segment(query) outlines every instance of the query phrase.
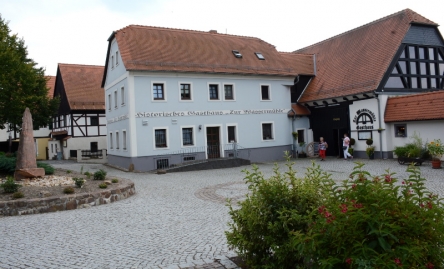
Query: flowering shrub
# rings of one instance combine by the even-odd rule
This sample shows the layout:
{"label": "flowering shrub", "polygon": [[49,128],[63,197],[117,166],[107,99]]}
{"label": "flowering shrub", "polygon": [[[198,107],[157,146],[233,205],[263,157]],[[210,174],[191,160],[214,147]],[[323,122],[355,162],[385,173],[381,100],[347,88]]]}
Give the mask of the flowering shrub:
{"label": "flowering shrub", "polygon": [[306,259],[303,252],[297,249],[293,242],[294,233],[306,234],[313,220],[315,211],[321,204],[320,185],[321,179],[327,179],[327,175],[315,167],[310,168],[305,178],[301,179],[296,178],[296,173],[292,168],[292,163],[288,162],[286,173],[280,173],[278,167],[274,167],[274,174],[267,180],[255,164],[252,171],[244,170],[246,174],[245,180],[248,185],[250,193],[245,201],[240,202],[235,209],[230,203],[229,207],[232,220],[229,224],[230,230],[226,232],[228,244],[237,250],[238,255],[243,258],[251,268],[297,268],[296,265],[302,265]]}
{"label": "flowering shrub", "polygon": [[430,154],[431,156],[432,154],[433,159],[435,159],[439,160],[444,154],[444,146],[439,138],[437,141],[436,139],[427,144],[427,148]]}
{"label": "flowering shrub", "polygon": [[226,232],[228,242],[252,268],[417,268],[444,268],[444,210],[442,202],[436,195],[427,191],[418,168],[409,165],[408,171],[410,175],[407,179],[398,181],[393,173],[387,172],[380,176],[373,176],[363,169],[363,164],[357,163],[349,179],[340,184],[334,181],[316,165],[309,168],[304,178],[297,179],[291,163],[287,163],[288,171],[282,174],[276,166],[273,177],[266,179],[256,166],[252,172],[246,170],[246,179],[250,192],[245,201],[239,203],[236,209],[230,206],[231,223],[230,230]]}
{"label": "flowering shrub", "polygon": [[392,172],[387,171],[383,176],[372,176],[362,169],[363,165],[358,163],[351,175],[349,180],[344,181],[342,185],[337,185],[332,180],[329,184],[332,192],[318,209],[316,221],[302,242],[298,237],[294,243],[310,246],[307,253],[319,268],[444,268],[444,212],[441,200],[435,195],[426,190],[424,185],[425,179],[421,177],[418,167],[410,166],[407,170],[410,174],[409,178],[402,180],[400,185]]}

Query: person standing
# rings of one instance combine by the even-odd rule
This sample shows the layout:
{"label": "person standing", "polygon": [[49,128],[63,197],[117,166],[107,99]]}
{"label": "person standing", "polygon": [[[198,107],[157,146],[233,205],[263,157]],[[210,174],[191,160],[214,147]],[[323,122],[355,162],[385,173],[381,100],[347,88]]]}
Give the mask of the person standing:
{"label": "person standing", "polygon": [[347,133],[344,133],[343,146],[344,156],[344,160],[347,160],[347,157],[351,157],[349,158],[353,159],[353,157],[348,151],[350,143],[350,138],[349,138]]}
{"label": "person standing", "polygon": [[324,161],[326,156],[326,149],[328,148],[328,144],[324,141],[323,137],[320,137],[319,148],[319,155],[321,159],[321,161]]}

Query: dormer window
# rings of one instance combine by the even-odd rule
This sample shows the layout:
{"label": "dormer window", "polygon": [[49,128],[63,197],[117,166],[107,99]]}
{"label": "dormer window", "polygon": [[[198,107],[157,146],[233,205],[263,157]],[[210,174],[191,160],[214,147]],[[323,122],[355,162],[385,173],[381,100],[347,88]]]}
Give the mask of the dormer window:
{"label": "dormer window", "polygon": [[242,54],[238,51],[236,50],[232,50],[232,52],[236,58],[242,58]]}
{"label": "dormer window", "polygon": [[255,52],[255,54],[259,60],[265,60],[264,55],[263,57],[262,53],[259,52]]}

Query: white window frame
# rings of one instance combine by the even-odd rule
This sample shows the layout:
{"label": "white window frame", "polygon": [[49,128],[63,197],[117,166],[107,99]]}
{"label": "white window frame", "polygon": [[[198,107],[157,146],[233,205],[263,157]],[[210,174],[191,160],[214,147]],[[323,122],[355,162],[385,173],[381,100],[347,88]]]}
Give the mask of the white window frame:
{"label": "white window frame", "polygon": [[[261,141],[264,142],[268,142],[275,141],[276,137],[275,129],[275,125],[274,121],[263,121],[261,122],[260,123],[260,131]],[[272,139],[263,139],[263,124],[271,124]]]}
{"label": "white window frame", "polygon": [[115,56],[116,60],[115,58],[116,63],[115,66],[118,66],[119,64],[119,52],[117,51],[115,52]]}
{"label": "white window frame", "polygon": [[[207,85],[207,95],[208,101],[213,102],[219,102],[223,100],[221,97],[221,84],[218,82],[208,82]],[[210,99],[210,85],[218,85],[218,99]]]}
{"label": "white window frame", "polygon": [[226,126],[227,138],[227,142],[228,144],[232,144],[232,142],[228,141],[229,137],[228,127],[235,127],[235,137],[236,141],[234,142],[239,143],[238,128],[238,124],[236,123],[227,123]]}
{"label": "white window frame", "polygon": [[108,110],[111,111],[112,109],[112,98],[111,94],[108,94]]}
{"label": "white window frame", "polygon": [[[152,81],[151,84],[151,101],[154,102],[167,102],[167,90],[166,81]],[[163,91],[164,99],[162,100],[155,100],[154,97],[154,84],[163,84]]]}
{"label": "white window frame", "polygon": [[[179,94],[179,101],[182,102],[192,102],[194,101],[193,84],[192,82],[178,82]],[[190,92],[191,98],[188,100],[182,100],[181,97],[181,84],[189,84],[190,86]]]}
{"label": "white window frame", "polygon": [[120,146],[119,139],[120,141],[119,131],[115,131],[116,146],[116,148],[114,149],[119,150]]}
{"label": "white window frame", "polygon": [[125,98],[126,100],[125,95],[125,88],[123,85],[120,89],[121,97],[121,106],[125,106]]}
{"label": "white window frame", "polygon": [[[263,102],[268,102],[272,101],[271,89],[271,85],[269,84],[260,84],[259,89],[259,93],[260,101]],[[262,99],[262,86],[268,86],[268,89],[269,99]]]}
{"label": "white window frame", "polygon": [[114,92],[114,100],[115,98],[114,103],[114,108],[117,109],[118,109],[118,94],[116,89]]}
{"label": "white window frame", "polygon": [[[230,82],[225,82],[227,83],[223,83],[223,100],[226,101],[230,102],[231,100],[231,102],[236,101],[236,95],[235,84]],[[225,99],[225,85],[231,85],[232,87],[232,89],[233,99]]]}
{"label": "white window frame", "polygon": [[123,151],[127,151],[127,131],[128,130],[124,129],[122,131],[122,149]]}
{"label": "white window frame", "polygon": [[113,147],[113,133],[111,132],[109,132],[109,140],[108,138],[109,144],[109,150],[114,150]]}
{"label": "white window frame", "polygon": [[[153,127],[153,149],[156,150],[168,150],[170,148],[169,135],[169,128],[166,126],[160,127]],[[160,129],[165,129],[166,131],[166,139],[167,147],[159,148],[156,147],[155,135],[155,131],[158,130],[162,130]]]}
{"label": "white window frame", "polygon": [[[180,131],[181,147],[183,148],[194,147],[196,146],[196,142],[195,135],[196,134],[195,130],[195,126],[191,125],[183,125],[185,126],[180,126]],[[192,134],[193,144],[191,145],[184,145],[183,142],[183,129],[185,128],[192,128]]]}

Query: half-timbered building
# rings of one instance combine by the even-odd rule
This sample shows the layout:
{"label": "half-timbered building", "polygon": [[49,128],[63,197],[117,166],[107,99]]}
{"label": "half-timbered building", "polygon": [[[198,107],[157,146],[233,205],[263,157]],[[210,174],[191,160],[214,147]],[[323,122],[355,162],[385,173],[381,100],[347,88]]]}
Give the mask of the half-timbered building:
{"label": "half-timbered building", "polygon": [[51,139],[48,145],[50,158],[68,159],[69,158],[77,158],[77,151],[82,150],[90,154],[101,154],[101,150],[106,148],[106,131],[105,108],[105,99],[103,90],[101,87],[101,80],[103,76],[104,68],[100,66],[69,64],[59,64],[55,81],[54,96],[60,97],[60,105],[57,114],[53,117]]}

